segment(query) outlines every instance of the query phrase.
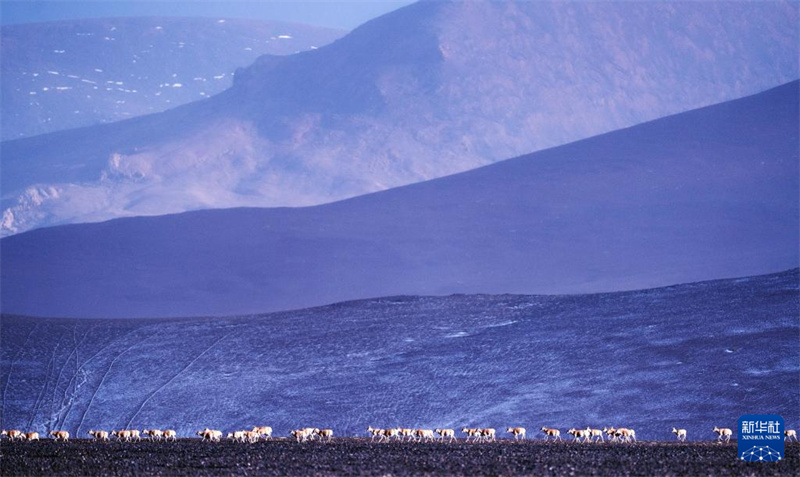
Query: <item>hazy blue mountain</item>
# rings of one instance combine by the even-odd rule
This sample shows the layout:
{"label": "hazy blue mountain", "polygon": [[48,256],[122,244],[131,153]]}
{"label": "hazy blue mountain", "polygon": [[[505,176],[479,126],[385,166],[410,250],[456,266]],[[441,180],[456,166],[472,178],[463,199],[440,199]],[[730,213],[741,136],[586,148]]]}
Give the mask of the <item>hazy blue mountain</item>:
{"label": "hazy blue mountain", "polygon": [[160,214],[219,207],[313,205],[463,171],[518,155],[565,143],[683,111],[752,94],[798,78],[798,6],[796,2],[574,2],[422,1],[369,22],[340,40],[320,49],[284,57],[264,56],[239,74],[232,88],[216,97],[153,116],[114,124],[2,143],[3,234],[9,234],[47,225],[102,220],[123,216]]}
{"label": "hazy blue mountain", "polygon": [[712,426],[734,427],[740,415],[757,411],[781,414],[790,429],[800,425],[800,397],[795,386],[800,376],[797,349],[800,313],[797,269],[775,275],[700,283],[634,292],[570,296],[466,295],[443,297],[395,297],[345,303],[300,311],[234,318],[154,320],[41,319],[2,315],[0,343],[3,428],[64,429],[83,437],[90,428],[175,428],[184,437],[206,426],[227,430],[270,424],[278,436],[300,426],[334,427],[338,435],[363,435],[367,426],[457,427],[468,426],[526,426],[533,437],[539,427],[624,426],[635,428],[640,439],[673,439],[671,427],[687,428],[689,440],[712,440]]}
{"label": "hazy blue mountain", "polygon": [[225,315],[294,309],[354,299],[401,294],[418,295],[461,293],[584,293],[636,289],[709,279],[768,273],[798,266],[800,173],[799,82],[794,82],[757,95],[685,113],[459,174],[321,206],[298,208],[206,210],[167,216],[119,219],[97,224],[80,224],[40,229],[3,238],[0,277],[0,305],[4,312],[42,316],[117,317]]}
{"label": "hazy blue mountain", "polygon": [[235,19],[185,18],[124,18],[90,19],[3,26],[0,30],[3,53],[0,58],[3,127],[0,136],[4,140],[124,119],[160,111],[215,94],[229,87],[236,68],[249,65],[262,54],[285,55],[322,46],[343,35],[342,31],[296,24]]}

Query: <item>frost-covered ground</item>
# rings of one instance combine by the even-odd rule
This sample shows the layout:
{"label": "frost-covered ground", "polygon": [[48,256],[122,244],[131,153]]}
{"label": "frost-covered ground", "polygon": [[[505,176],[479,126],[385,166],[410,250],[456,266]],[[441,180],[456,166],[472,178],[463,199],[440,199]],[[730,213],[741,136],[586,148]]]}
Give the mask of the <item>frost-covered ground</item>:
{"label": "frost-covered ground", "polygon": [[150,320],[52,319],[2,316],[1,357],[2,427],[39,430],[66,429],[81,437],[91,428],[151,427],[174,428],[184,437],[205,426],[227,430],[257,425],[272,425],[277,436],[301,426],[333,427],[339,435],[363,435],[367,426],[451,427],[472,426],[523,426],[528,428],[615,425],[635,428],[640,439],[671,439],[672,426],[686,428],[690,440],[713,439],[712,426],[734,427],[740,414],[781,413],[790,429],[800,425],[798,337],[800,309],[799,271],[794,270],[774,275],[699,283],[635,292],[570,296],[458,295],[443,297],[396,297],[350,302],[291,312],[231,318]]}

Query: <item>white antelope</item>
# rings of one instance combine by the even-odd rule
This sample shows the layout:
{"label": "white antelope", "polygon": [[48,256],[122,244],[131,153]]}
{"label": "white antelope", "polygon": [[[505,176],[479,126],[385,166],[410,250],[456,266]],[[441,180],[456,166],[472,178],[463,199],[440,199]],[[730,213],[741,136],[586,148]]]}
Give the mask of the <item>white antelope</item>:
{"label": "white antelope", "polygon": [[247,439],[246,431],[242,430],[238,431],[236,431],[232,433],[227,433],[227,438],[233,440],[237,442],[245,442]]}
{"label": "white antelope", "polygon": [[522,427],[508,427],[507,429],[507,433],[509,433],[513,435],[515,440],[521,439],[524,440],[526,435],[526,429]]}
{"label": "white antelope", "polygon": [[687,433],[686,429],[677,429],[673,427],[671,432],[677,436],[678,441],[682,442],[686,440],[687,434]]}
{"label": "white antelope", "polygon": [[164,431],[164,439],[167,440],[176,441],[177,434],[175,430],[169,429]]}
{"label": "white antelope", "polygon": [[481,430],[474,428],[462,428],[462,433],[463,433],[467,436],[466,438],[467,443],[471,437],[475,438],[476,441],[480,431]]}
{"label": "white antelope", "polygon": [[542,427],[541,430],[545,435],[545,440],[548,440],[549,437],[553,437],[553,441],[557,440],[561,441],[560,430],[554,428]]}
{"label": "white antelope", "polygon": [[615,432],[615,436],[622,442],[630,442],[632,439],[635,443],[636,439],[635,430],[626,428],[618,428]]}
{"label": "white antelope", "polygon": [[713,429],[713,432],[717,433],[718,435],[717,441],[721,442],[723,439],[725,442],[729,442],[732,435],[732,430],[728,428],[718,428],[716,425]]}
{"label": "white antelope", "polygon": [[149,437],[154,440],[160,440],[162,439],[164,434],[162,430],[156,429],[146,429],[141,431],[142,434]]}
{"label": "white antelope", "polygon": [[413,440],[414,436],[414,430],[410,428],[397,428],[397,432],[400,439],[403,440]]}
{"label": "white antelope", "polygon": [[378,442],[382,442],[389,439],[393,437],[398,437],[400,433],[399,429],[376,429],[372,427],[368,427],[366,431],[372,434],[372,439],[370,440],[375,440],[376,436],[378,438]]}
{"label": "white antelope", "polygon": [[314,428],[302,428],[304,429],[299,429],[291,431],[290,435],[296,438],[297,442],[304,442],[308,439],[313,438]]}
{"label": "white antelope", "polygon": [[495,441],[496,439],[496,430],[493,428],[484,428],[479,430],[479,437],[484,440],[489,441]]}
{"label": "white antelope", "polygon": [[375,437],[381,437],[383,433],[383,429],[374,428],[370,426],[367,428],[367,432],[371,434],[371,440],[375,440]]}
{"label": "white antelope", "polygon": [[791,440],[792,438],[796,441],[798,440],[797,437],[796,430],[786,430],[784,431],[785,437],[785,441],[787,440]]}
{"label": "white antelope", "polygon": [[0,435],[5,436],[7,436],[10,440],[14,441],[12,440],[22,439],[23,434],[22,431],[14,429],[15,430],[2,430],[2,432],[0,432]]}
{"label": "white antelope", "polygon": [[207,428],[204,429],[195,433],[200,436],[204,442],[205,441],[219,442],[222,437],[222,432],[218,430],[214,430]]}
{"label": "white antelope", "polygon": [[120,440],[127,442],[134,440],[139,442],[141,439],[140,432],[137,428],[133,430],[126,430],[112,431],[110,435],[115,436]]}
{"label": "white antelope", "polygon": [[449,442],[451,442],[455,440],[455,431],[452,429],[436,429],[433,431],[440,435],[442,442],[445,438],[449,438]]}
{"label": "white antelope", "polygon": [[[389,428],[387,429],[383,429],[381,432],[379,441],[390,440],[394,437],[395,438],[399,437],[399,428]],[[414,435],[416,435],[416,431],[414,431]]]}
{"label": "white antelope", "polygon": [[326,441],[331,441],[333,437],[333,430],[331,429],[317,429],[316,432],[317,436],[321,439],[325,437]]}
{"label": "white antelope", "polygon": [[69,439],[70,435],[68,431],[52,431],[48,434],[55,438],[55,440],[66,441]]}
{"label": "white antelope", "polygon": [[434,431],[430,429],[415,429],[414,432],[415,438],[419,439],[420,441],[425,440],[431,440],[429,441],[435,440]]}
{"label": "white antelope", "polygon": [[263,437],[266,439],[270,439],[272,435],[273,429],[269,426],[263,426],[259,427],[253,427],[252,431],[255,432],[259,433],[259,437]]}
{"label": "white antelope", "polygon": [[109,435],[108,431],[100,430],[90,430],[86,433],[91,436],[96,440],[107,441],[109,440]]}
{"label": "white antelope", "polygon": [[590,436],[592,441],[596,442],[598,437],[601,441],[605,442],[604,441],[604,431],[600,429],[593,429],[587,426],[586,431],[588,432]]}
{"label": "white antelope", "polygon": [[580,442],[580,439],[583,438],[583,442],[588,442],[590,438],[588,430],[582,429],[578,429],[572,428],[567,431],[567,433],[573,435],[574,439],[573,442]]}

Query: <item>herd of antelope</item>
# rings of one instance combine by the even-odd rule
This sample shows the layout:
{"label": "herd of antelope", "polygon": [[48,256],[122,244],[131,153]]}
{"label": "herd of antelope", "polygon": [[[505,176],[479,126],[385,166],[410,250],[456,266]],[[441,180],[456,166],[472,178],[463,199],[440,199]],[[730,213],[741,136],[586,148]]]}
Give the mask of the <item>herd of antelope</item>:
{"label": "herd of antelope", "polygon": [[[372,441],[383,442],[393,441],[456,441],[456,430],[450,429],[374,428],[370,426],[366,430]],[[143,435],[152,441],[177,441],[177,434],[175,430],[146,429],[141,431],[137,429],[109,430],[89,430],[86,434],[96,441],[110,441],[112,437],[121,442],[141,441]],[[606,438],[611,442],[636,442],[635,429],[607,427],[600,429],[588,427],[584,429],[571,428],[567,432],[575,443],[606,442]],[[237,430],[227,434],[227,439],[237,442],[248,443],[271,439],[273,431],[270,426],[254,427],[250,430]],[[304,442],[312,440],[331,441],[334,433],[332,429],[323,429],[306,427],[290,431],[289,436],[299,442]],[[493,428],[464,428],[460,431],[465,437],[465,442],[490,442],[497,440],[497,431]],[[40,441],[39,432],[25,432],[18,430],[2,430],[1,435],[12,441]],[[223,431],[206,428],[195,433],[204,441],[217,442],[222,441]],[[562,441],[561,432],[558,428],[540,427],[545,441]],[[733,433],[730,428],[720,428],[715,426],[712,431],[717,434],[717,442],[729,442]],[[514,440],[526,440],[526,431],[525,427],[507,427],[506,433],[512,435]],[[62,430],[55,430],[48,433],[52,438],[59,441],[69,441],[70,432]],[[677,429],[673,427],[671,432],[676,435],[677,441],[684,442],[687,437],[687,429]],[[796,430],[784,430],[785,440],[798,442]]]}

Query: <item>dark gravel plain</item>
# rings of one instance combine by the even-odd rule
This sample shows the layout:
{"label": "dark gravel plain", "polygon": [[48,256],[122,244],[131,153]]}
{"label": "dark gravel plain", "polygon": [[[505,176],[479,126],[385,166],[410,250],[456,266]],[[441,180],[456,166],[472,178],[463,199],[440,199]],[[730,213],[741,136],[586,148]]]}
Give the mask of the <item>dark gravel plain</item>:
{"label": "dark gravel plain", "polygon": [[142,442],[138,443],[98,442],[75,440],[65,443],[46,440],[36,443],[0,443],[0,473],[4,476],[148,475],[191,476],[248,475],[370,475],[393,476],[424,475],[525,475],[547,476],[600,475],[708,476],[796,475],[800,467],[800,444],[787,444],[785,460],[777,463],[751,463],[736,461],[736,444],[647,442],[635,444],[586,444],[501,441],[489,444],[455,443],[373,443],[363,438],[344,438],[328,443],[315,442],[300,444],[287,440],[242,444],[230,442],[206,443],[196,439],[182,439],[174,443]]}

